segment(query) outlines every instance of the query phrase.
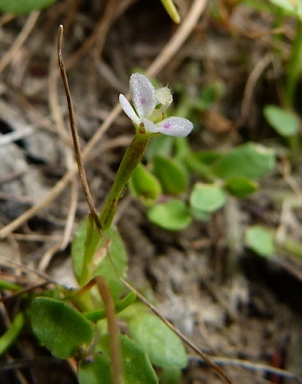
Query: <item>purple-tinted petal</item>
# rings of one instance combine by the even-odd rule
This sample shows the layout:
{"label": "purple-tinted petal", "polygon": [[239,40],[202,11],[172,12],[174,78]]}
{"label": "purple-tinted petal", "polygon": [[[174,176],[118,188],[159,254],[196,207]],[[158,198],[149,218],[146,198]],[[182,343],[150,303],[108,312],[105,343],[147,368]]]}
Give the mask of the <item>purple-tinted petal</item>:
{"label": "purple-tinted petal", "polygon": [[155,90],[153,86],[149,80],[145,76],[141,74],[136,73],[130,76],[130,92],[132,96],[133,103],[137,113],[141,119],[150,117],[153,112],[155,108],[156,104],[156,99]]}
{"label": "purple-tinted petal", "polygon": [[[171,136],[184,137],[188,135],[189,135],[193,128],[193,126],[192,122],[184,118],[180,117],[170,117],[166,119],[155,125],[157,131],[153,130],[152,132],[158,132]],[[147,130],[149,130],[146,125],[145,126]]]}
{"label": "purple-tinted petal", "polygon": [[134,110],[129,102],[123,94],[120,94],[119,97],[119,101],[124,111],[129,118],[137,125],[139,125],[141,121],[140,120],[138,116],[136,114]]}

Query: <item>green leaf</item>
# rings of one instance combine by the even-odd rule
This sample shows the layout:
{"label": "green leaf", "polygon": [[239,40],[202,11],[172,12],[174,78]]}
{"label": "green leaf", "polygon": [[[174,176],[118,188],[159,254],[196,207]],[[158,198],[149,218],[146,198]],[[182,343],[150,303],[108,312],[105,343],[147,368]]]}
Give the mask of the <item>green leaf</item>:
{"label": "green leaf", "polygon": [[180,368],[170,367],[166,368],[163,368],[160,373],[160,383],[163,384],[178,384],[182,382],[182,373]]}
{"label": "green leaf", "polygon": [[158,155],[154,157],[153,166],[152,170],[154,174],[160,182],[164,193],[170,195],[177,195],[182,193],[186,191],[188,186],[188,181],[187,174],[183,168],[173,159]]}
{"label": "green leaf", "polygon": [[[116,273],[108,256],[104,257],[101,256],[99,260],[97,255],[95,258],[94,263],[96,267],[92,273],[92,277],[100,275],[105,278],[112,296],[115,302],[119,298],[124,288],[124,284],[120,280]],[[109,250],[116,269],[122,277],[126,278],[127,260],[127,253],[122,239],[119,234],[117,228],[112,227],[104,232],[106,239],[110,240]],[[100,251],[102,248],[101,254],[105,254],[106,250],[104,243],[102,238],[99,243],[98,248]]]}
{"label": "green leaf", "polygon": [[152,161],[155,155],[167,156],[171,155],[172,148],[175,138],[170,136],[164,135],[157,135],[151,140],[147,148],[145,156],[148,161]]}
{"label": "green leaf", "polygon": [[150,313],[144,313],[134,317],[130,320],[128,325],[130,334],[134,341],[140,345],[147,354],[154,365],[161,367],[172,367],[185,368],[187,365],[187,357],[185,349],[179,337],[175,335],[170,328],[154,315]]}
{"label": "green leaf", "polygon": [[140,163],[135,170],[129,182],[129,187],[133,195],[137,198],[142,200],[144,204],[148,205],[153,204],[157,201],[160,196],[162,192],[161,185],[156,177],[148,171],[146,167]]}
{"label": "green leaf", "polygon": [[[123,384],[155,384],[159,382],[153,368],[148,357],[141,347],[127,337],[128,336],[121,335],[120,340],[122,360],[123,380]],[[101,348],[101,352],[109,359],[109,335],[104,335],[101,339],[99,344],[98,344]]]}
{"label": "green leaf", "polygon": [[267,105],[264,109],[264,115],[266,119],[275,130],[282,136],[286,137],[290,137],[298,134],[299,130],[299,120],[297,116],[292,112],[284,110],[284,109],[274,105]]}
{"label": "green leaf", "polygon": [[93,329],[91,323],[86,319],[77,311],[67,304],[67,303],[52,299],[43,297],[38,297],[33,301],[32,308],[32,325],[33,331],[42,344],[46,346],[54,356],[63,359],[65,359],[75,355],[82,346],[87,346],[92,342],[93,336]]}
{"label": "green leaf", "polygon": [[197,161],[210,166],[211,165],[215,163],[223,154],[221,152],[213,150],[204,150],[206,151],[194,152],[192,154]]}
{"label": "green leaf", "polygon": [[180,23],[180,17],[178,13],[172,0],[161,0],[161,1],[167,12],[171,18],[175,23]]}
{"label": "green leaf", "polygon": [[246,236],[245,237],[247,246],[249,246],[253,251],[261,256],[268,258],[274,255],[275,251],[274,235],[273,232],[261,226],[253,226],[249,228],[246,232]]}
{"label": "green leaf", "polygon": [[15,292],[22,290],[24,287],[21,286],[14,283],[8,282],[10,281],[0,280],[0,290],[9,290]]}
{"label": "green leaf", "polygon": [[112,384],[111,377],[110,363],[109,359],[101,354],[96,354],[92,360],[82,360],[79,365],[78,370],[78,380],[80,384]]}
{"label": "green leaf", "polygon": [[189,209],[184,202],[174,199],[170,199],[167,203],[155,205],[149,209],[148,214],[148,219],[153,223],[161,227],[162,228],[175,231],[185,229],[191,222],[191,217]]}
{"label": "green leaf", "polygon": [[14,343],[21,331],[23,327],[25,322],[23,312],[19,312],[15,317],[13,321],[10,325],[8,329],[0,338],[0,356],[5,352],[6,352],[9,347]]}
{"label": "green leaf", "polygon": [[36,10],[44,8],[48,6],[49,6],[57,0],[0,0],[0,11],[10,13],[14,13],[12,14],[19,15],[26,14],[34,10]]}
{"label": "green leaf", "polygon": [[[87,229],[89,226],[89,220],[86,219],[80,226],[77,232],[72,245],[72,258],[74,273],[80,285],[84,285],[94,277],[100,275],[105,278],[114,300],[118,299],[123,290],[123,284],[118,277],[107,254],[107,250],[103,238],[101,238],[94,225],[93,230],[89,232]],[[104,232],[104,236],[108,243],[109,251],[117,271],[119,272],[121,276],[125,277],[127,264],[127,254],[122,240],[116,228],[112,227]]]}
{"label": "green leaf", "polygon": [[192,192],[190,196],[190,204],[192,208],[199,211],[208,212],[213,212],[221,208],[226,202],[227,196],[224,190],[220,186],[213,184],[209,185],[211,184],[196,183],[193,188]]}
{"label": "green leaf", "polygon": [[271,3],[279,7],[285,12],[293,16],[297,17],[301,19],[302,17],[302,4],[301,0],[294,1],[284,0],[270,0]]}
{"label": "green leaf", "polygon": [[76,233],[71,247],[72,261],[73,271],[79,285],[82,286],[86,284],[90,279],[90,272],[88,268],[96,252],[97,246],[100,241],[100,235],[91,217],[89,215],[85,220],[81,222],[79,227]]}
{"label": "green leaf", "polygon": [[252,143],[248,143],[234,149],[227,153],[219,157],[212,167],[212,171],[218,176],[224,179],[227,179],[233,177],[243,177],[254,180],[257,180],[263,176],[269,171],[273,169],[275,165],[275,153],[273,150],[258,144]]}
{"label": "green leaf", "polygon": [[245,198],[253,193],[258,189],[258,185],[257,182],[248,179],[244,177],[234,177],[228,179],[225,185],[225,188],[234,196],[240,198]]}

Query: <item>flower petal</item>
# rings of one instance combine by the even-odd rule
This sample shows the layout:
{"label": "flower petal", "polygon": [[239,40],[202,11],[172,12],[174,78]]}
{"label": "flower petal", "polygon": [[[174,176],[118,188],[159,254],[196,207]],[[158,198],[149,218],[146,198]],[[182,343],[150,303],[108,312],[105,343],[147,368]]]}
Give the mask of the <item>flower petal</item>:
{"label": "flower petal", "polygon": [[180,117],[170,117],[162,121],[157,124],[154,124],[149,121],[145,119],[143,120],[146,130],[150,132],[159,132],[171,136],[184,137],[190,134],[193,128],[192,122],[184,118]]}
{"label": "flower petal", "polygon": [[130,90],[132,97],[133,103],[137,113],[141,119],[149,117],[153,112],[155,108],[156,104],[156,100],[155,89],[149,80],[145,76],[141,74],[136,73],[130,76]]}
{"label": "flower petal", "polygon": [[152,133],[157,133],[159,132],[158,129],[157,125],[152,122],[151,121],[147,119],[143,119],[144,126],[147,132]]}
{"label": "flower petal", "polygon": [[141,121],[137,115],[129,102],[123,94],[120,94],[119,97],[119,101],[124,111],[129,118],[137,125],[139,125]]}

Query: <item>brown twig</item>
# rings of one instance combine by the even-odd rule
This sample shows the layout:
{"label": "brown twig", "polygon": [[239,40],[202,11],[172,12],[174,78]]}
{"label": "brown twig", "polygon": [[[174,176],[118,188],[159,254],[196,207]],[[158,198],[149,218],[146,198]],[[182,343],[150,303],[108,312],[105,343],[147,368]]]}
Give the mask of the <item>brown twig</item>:
{"label": "brown twig", "polygon": [[58,31],[57,49],[59,66],[64,85],[68,106],[70,126],[73,140],[76,158],[80,178],[89,208],[94,221],[98,229],[98,230],[102,232],[102,228],[94,205],[86,175],[80,148],[79,138],[76,127],[74,110],[67,77],[64,63],[61,52],[63,33],[63,27],[61,24]]}
{"label": "brown twig", "polygon": [[[211,357],[214,362],[218,365],[231,366],[240,367],[251,371],[262,372],[266,374],[273,374],[283,378],[291,380],[295,380],[297,384],[302,384],[302,377],[296,374],[290,372],[283,369],[278,368],[269,366],[268,365],[255,363],[245,360],[229,358],[219,357]],[[202,362],[204,361],[199,358],[195,356],[189,356],[189,360],[193,361]]]}
{"label": "brown twig", "polygon": [[46,274],[38,270],[27,266],[18,262],[0,256],[0,262],[4,263],[4,265],[14,266],[15,267],[19,268],[24,271],[30,272],[35,274],[46,281],[46,282],[56,284],[54,285],[59,285],[59,283]]}
{"label": "brown twig", "polygon": [[109,335],[110,357],[111,357],[112,371],[113,384],[122,384],[122,369],[120,347],[119,330],[115,314],[115,309],[114,304],[105,279],[101,276],[97,276],[95,279],[99,291],[104,303],[105,311],[107,320]]}

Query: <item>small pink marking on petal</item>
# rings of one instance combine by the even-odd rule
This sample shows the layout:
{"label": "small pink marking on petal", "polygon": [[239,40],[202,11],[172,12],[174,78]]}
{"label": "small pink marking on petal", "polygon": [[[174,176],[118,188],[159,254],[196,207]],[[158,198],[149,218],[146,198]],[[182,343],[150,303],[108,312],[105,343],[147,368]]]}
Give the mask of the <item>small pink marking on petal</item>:
{"label": "small pink marking on petal", "polygon": [[141,105],[146,105],[147,104],[147,100],[144,98],[142,98],[140,99]]}
{"label": "small pink marking on petal", "polygon": [[163,128],[167,129],[171,128],[171,123],[165,123],[163,126]]}

